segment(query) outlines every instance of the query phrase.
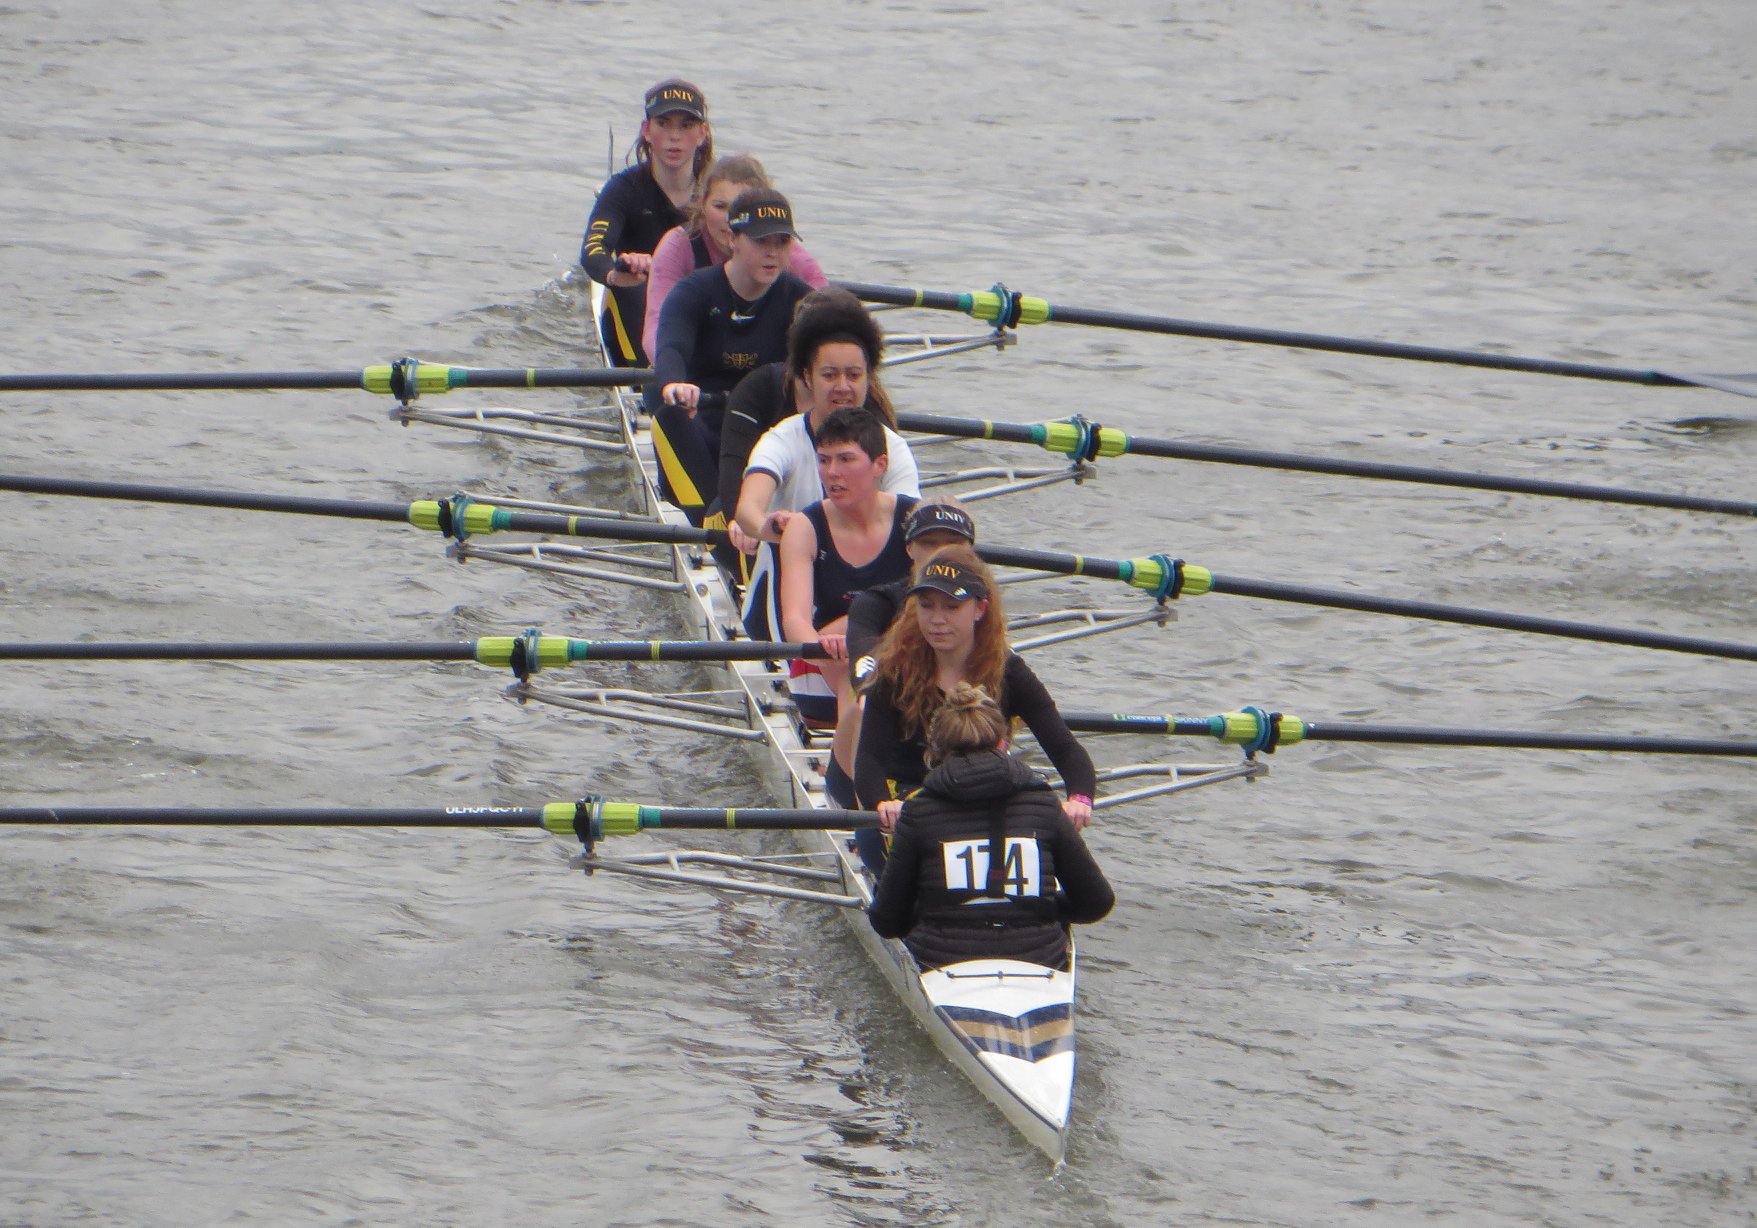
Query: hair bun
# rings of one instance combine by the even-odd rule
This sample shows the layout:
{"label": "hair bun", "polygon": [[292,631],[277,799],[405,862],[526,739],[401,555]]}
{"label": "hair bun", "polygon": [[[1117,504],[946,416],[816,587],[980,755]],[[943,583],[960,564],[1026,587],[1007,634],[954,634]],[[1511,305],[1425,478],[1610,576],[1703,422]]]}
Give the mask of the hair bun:
{"label": "hair bun", "polygon": [[966,682],[961,682],[956,685],[946,701],[947,706],[962,711],[981,707],[985,704],[993,704],[994,700],[985,689]]}

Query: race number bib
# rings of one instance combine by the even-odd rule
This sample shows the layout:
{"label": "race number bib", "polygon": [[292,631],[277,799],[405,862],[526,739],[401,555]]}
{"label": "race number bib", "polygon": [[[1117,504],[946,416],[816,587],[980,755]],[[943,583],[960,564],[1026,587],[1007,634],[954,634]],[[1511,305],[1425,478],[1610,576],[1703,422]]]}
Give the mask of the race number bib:
{"label": "race number bib", "polygon": [[[986,892],[990,872],[989,841],[984,839],[942,842],[945,879],[949,890]],[[1005,842],[1005,857],[1001,879],[1003,894],[1016,897],[1037,896],[1043,894],[1039,845],[1034,838],[1008,837]]]}

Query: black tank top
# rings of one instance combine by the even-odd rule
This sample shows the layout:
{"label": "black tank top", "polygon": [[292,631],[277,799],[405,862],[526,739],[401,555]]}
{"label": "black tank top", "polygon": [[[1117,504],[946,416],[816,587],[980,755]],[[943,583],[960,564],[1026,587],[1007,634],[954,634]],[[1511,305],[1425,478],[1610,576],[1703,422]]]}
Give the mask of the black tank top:
{"label": "black tank top", "polygon": [[822,502],[815,502],[804,510],[817,535],[818,547],[814,568],[814,625],[820,627],[847,613],[856,595],[864,590],[905,578],[910,572],[910,561],[906,552],[903,531],[904,520],[919,500],[905,495],[897,495],[890,535],[881,551],[873,560],[862,566],[851,566],[837,552]]}

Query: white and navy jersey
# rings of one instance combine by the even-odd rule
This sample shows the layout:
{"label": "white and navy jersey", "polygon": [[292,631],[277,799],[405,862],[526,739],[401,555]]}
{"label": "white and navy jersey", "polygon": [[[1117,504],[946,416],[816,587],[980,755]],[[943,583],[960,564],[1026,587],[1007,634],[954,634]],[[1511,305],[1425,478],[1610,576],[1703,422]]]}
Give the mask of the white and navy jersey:
{"label": "white and navy jersey", "polygon": [[[774,478],[778,485],[767,510],[801,511],[824,497],[817,464],[816,443],[807,414],[792,414],[765,432],[753,446],[744,474],[762,473]],[[919,498],[920,493],[918,468],[906,441],[892,429],[884,428],[889,463],[878,487],[882,492]]]}

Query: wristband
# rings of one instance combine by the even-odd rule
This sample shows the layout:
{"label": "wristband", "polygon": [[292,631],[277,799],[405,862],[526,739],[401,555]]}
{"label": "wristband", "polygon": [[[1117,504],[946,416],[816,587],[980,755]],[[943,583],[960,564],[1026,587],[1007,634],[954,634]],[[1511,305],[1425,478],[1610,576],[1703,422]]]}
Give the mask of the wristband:
{"label": "wristband", "polygon": [[1093,800],[1091,796],[1083,794],[1069,794],[1067,801],[1082,803],[1090,808],[1093,804]]}

